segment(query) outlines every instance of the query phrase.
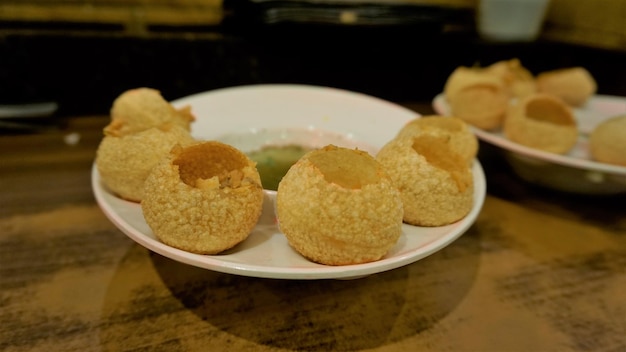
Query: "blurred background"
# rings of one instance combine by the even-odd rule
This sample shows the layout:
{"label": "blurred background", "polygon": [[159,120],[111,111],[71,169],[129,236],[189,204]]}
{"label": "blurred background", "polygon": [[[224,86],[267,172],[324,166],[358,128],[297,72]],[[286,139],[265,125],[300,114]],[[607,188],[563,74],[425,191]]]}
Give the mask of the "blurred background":
{"label": "blurred background", "polygon": [[[159,89],[168,101],[198,92],[229,86],[262,83],[298,83],[330,86],[362,92],[400,103],[416,101],[426,102],[442,91],[446,78],[458,65],[487,65],[499,60],[517,58],[534,73],[567,66],[584,66],[593,74],[599,85],[598,94],[626,95],[626,0],[548,0],[538,34],[530,38],[496,38],[483,36],[477,29],[480,0],[335,1],[171,0],[1,0],[0,5],[0,106],[52,102],[60,114],[94,114],[107,113],[114,98],[127,89],[143,86]],[[512,7],[508,15],[521,13]]]}

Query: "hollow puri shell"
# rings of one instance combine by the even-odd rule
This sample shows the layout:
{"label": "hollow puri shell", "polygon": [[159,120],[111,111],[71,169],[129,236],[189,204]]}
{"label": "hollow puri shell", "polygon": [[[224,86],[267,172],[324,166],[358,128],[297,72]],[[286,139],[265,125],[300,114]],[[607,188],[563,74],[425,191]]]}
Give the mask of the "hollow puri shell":
{"label": "hollow puri shell", "polygon": [[98,147],[95,162],[102,182],[116,195],[127,200],[138,202],[143,198],[143,185],[151,170],[162,158],[166,156],[173,146],[178,143],[186,144],[194,141],[188,131],[178,126],[164,125],[157,128],[151,128],[137,133],[119,136],[105,135]]}
{"label": "hollow puri shell", "polygon": [[412,120],[405,125],[399,132],[395,138],[409,138],[425,134],[438,136],[442,136],[451,149],[462,157],[468,164],[472,163],[477,154],[479,146],[478,139],[470,129],[467,123],[460,119],[455,117],[446,117],[434,115],[424,116]]}
{"label": "hollow puri shell", "polygon": [[452,115],[462,119],[464,121],[476,127],[487,130],[492,130],[500,127],[504,118],[506,110],[509,104],[509,96],[502,85],[484,83],[468,86],[460,90],[454,95],[449,100]]}
{"label": "hollow puri shell", "polygon": [[190,107],[184,107],[180,109],[176,109],[167,101],[163,97],[159,91],[151,88],[142,87],[128,90],[119,95],[114,101],[110,111],[111,119],[111,123],[104,128],[104,133],[108,135],[121,135],[139,132],[147,129],[165,124],[170,124],[177,125],[189,131],[191,122],[195,120]]}
{"label": "hollow puri shell", "polygon": [[526,97],[510,107],[505,120],[503,130],[507,138],[522,145],[552,153],[563,154],[567,152],[576,144],[578,137],[578,129],[573,113],[567,104],[557,97],[547,94],[538,93]]}
{"label": "hollow puri shell", "polygon": [[505,83],[502,77],[479,67],[474,67],[458,66],[448,77],[444,86],[444,92],[445,98],[449,101],[453,100],[456,94],[470,86],[482,85],[498,87],[503,89]]}
{"label": "hollow puri shell", "polygon": [[402,205],[399,193],[380,164],[366,152],[328,145],[330,146],[307,153],[293,165],[281,181],[278,188],[276,205],[280,228],[293,248],[303,256],[315,262],[330,265],[343,265],[364,263],[379,260],[395,245],[401,235],[402,217]]}
{"label": "hollow puri shell", "polygon": [[145,196],[141,203],[144,218],[156,237],[167,245],[187,251],[200,254],[216,254],[233,247],[247,238],[257,222],[262,210],[264,196],[259,175],[254,163],[244,153],[229,145],[214,141],[205,141],[186,146],[175,146],[167,157],[154,168],[145,182]]}
{"label": "hollow puri shell", "polygon": [[444,86],[444,94],[446,99],[449,104],[452,115],[457,117],[472,125],[482,129],[489,130],[500,127],[510,98],[510,93],[507,87],[504,77],[489,70],[479,67],[471,67],[459,66],[449,76]]}
{"label": "hollow puri shell", "polygon": [[626,115],[612,117],[602,122],[594,128],[589,138],[589,143],[590,153],[593,158],[598,161],[612,164],[626,166]]}
{"label": "hollow puri shell", "polygon": [[570,67],[543,72],[537,75],[536,81],[538,92],[551,94],[562,99],[568,104],[574,106],[579,106],[584,105],[588,98],[595,94],[597,88],[597,84],[594,78],[589,71],[582,67]]}
{"label": "hollow puri shell", "polygon": [[524,67],[519,59],[514,58],[514,59],[498,61],[485,68],[486,72],[494,74],[501,77],[511,97],[515,97],[520,98],[535,93],[537,89],[535,79],[532,73]]}
{"label": "hollow puri shell", "polygon": [[420,135],[409,138],[396,138],[387,143],[379,152],[376,158],[383,166],[400,192],[404,208],[403,221],[409,224],[423,226],[440,226],[449,224],[461,219],[469,213],[473,205],[473,174],[464,159],[449,147],[444,137],[431,135]]}

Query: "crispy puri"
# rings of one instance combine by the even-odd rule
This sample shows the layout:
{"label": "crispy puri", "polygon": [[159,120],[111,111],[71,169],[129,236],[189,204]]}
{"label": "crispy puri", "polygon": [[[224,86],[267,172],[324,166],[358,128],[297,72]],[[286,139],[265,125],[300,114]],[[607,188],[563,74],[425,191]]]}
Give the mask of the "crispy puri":
{"label": "crispy puri", "polygon": [[542,93],[552,94],[562,99],[568,104],[574,106],[581,106],[597,91],[597,84],[594,78],[589,71],[582,67],[573,67],[554,70],[540,73],[536,78],[537,90]]}
{"label": "crispy puri", "polygon": [[444,93],[445,97],[448,101],[453,100],[457,93],[464,90],[469,87],[486,85],[494,87],[498,89],[504,89],[504,82],[502,77],[493,74],[479,67],[473,67],[459,66],[449,75],[444,86]]}
{"label": "crispy puri", "polygon": [[605,120],[595,127],[590,136],[589,141],[589,145],[591,156],[598,161],[617,165],[626,166],[626,115],[620,115]]}
{"label": "crispy puri", "polygon": [[190,107],[185,107],[177,109],[164,99],[159,91],[151,88],[136,88],[124,92],[114,100],[113,105],[110,112],[112,121],[104,130],[105,135],[122,135],[139,132],[153,127],[157,127],[165,123],[177,125],[189,131],[191,122],[195,120]]}
{"label": "crispy puri", "polygon": [[458,154],[451,149],[445,137],[425,134],[410,138],[396,138],[387,143],[379,152],[376,158],[388,172],[394,184],[400,191],[404,210],[403,221],[409,224],[423,226],[440,226],[449,224],[461,219],[467,215],[473,206],[473,174],[466,161]]}
{"label": "crispy puri", "polygon": [[146,222],[150,227],[157,238],[166,244],[176,248],[199,254],[216,254],[233,247],[247,238],[257,222],[261,214],[264,196],[259,174],[253,161],[236,148],[220,142],[206,141],[184,146],[177,145],[152,171],[145,182],[145,190],[141,205]]}
{"label": "crispy puri", "polygon": [[452,115],[457,117],[470,124],[476,127],[487,130],[492,130],[500,127],[504,118],[506,110],[509,104],[509,97],[502,85],[484,83],[465,87],[454,94],[449,100]]}
{"label": "crispy puri", "polygon": [[577,125],[572,110],[560,99],[548,94],[536,93],[521,100],[510,108],[506,117],[503,130],[507,138],[517,143],[533,148],[553,153],[562,154],[566,153],[577,143],[578,133]]}
{"label": "crispy puri", "polygon": [[143,184],[151,170],[161,159],[167,155],[173,145],[180,143],[191,143],[193,139],[188,131],[178,126],[164,125],[159,128],[151,128],[137,133],[119,136],[105,135],[98,147],[95,162],[102,181],[112,192],[127,200],[138,202],[143,198]]}
{"label": "crispy puri", "polygon": [[466,122],[456,117],[444,117],[436,115],[431,115],[414,119],[405,125],[397,134],[396,138],[414,137],[424,134],[428,134],[438,136],[443,136],[450,148],[466,160],[468,164],[472,163],[477,154],[479,146],[478,140],[471,130]]}
{"label": "crispy puri", "polygon": [[532,73],[522,65],[519,59],[514,58],[514,59],[499,61],[485,68],[486,73],[487,72],[501,77],[511,97],[521,98],[536,92],[537,88],[536,87],[535,79]]}
{"label": "crispy puri", "polygon": [[277,194],[277,212],[280,228],[293,248],[303,256],[315,262],[328,265],[343,265],[364,263],[379,260],[396,244],[401,233],[402,219],[402,204],[399,192],[392,184],[384,169],[374,158],[365,152],[330,145],[321,149],[311,151],[294,164],[280,182]]}

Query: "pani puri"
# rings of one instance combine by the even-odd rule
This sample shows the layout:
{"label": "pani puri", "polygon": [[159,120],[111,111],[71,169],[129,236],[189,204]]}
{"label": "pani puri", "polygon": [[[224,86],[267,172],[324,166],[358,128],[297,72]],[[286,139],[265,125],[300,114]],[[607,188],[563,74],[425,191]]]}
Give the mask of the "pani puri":
{"label": "pani puri", "polygon": [[447,100],[449,101],[453,99],[457,93],[471,86],[482,85],[493,86],[499,89],[504,89],[504,83],[502,78],[487,71],[479,67],[473,67],[459,66],[449,75],[444,87],[444,94]]}
{"label": "pani puri", "polygon": [[574,106],[581,106],[597,91],[597,83],[589,71],[582,67],[573,67],[554,70],[541,73],[537,76],[536,81],[538,92],[540,92],[554,95],[562,99],[568,104]]}
{"label": "pani puri", "polygon": [[534,77],[532,73],[522,65],[519,59],[514,58],[514,59],[498,61],[485,68],[485,71],[501,77],[511,97],[521,98],[536,92],[536,86]]}
{"label": "pani puri", "polygon": [[396,138],[401,138],[418,136],[424,134],[429,134],[443,137],[451,149],[462,157],[468,164],[472,163],[477,154],[479,146],[478,140],[471,130],[466,122],[456,117],[446,117],[435,115],[425,116],[415,119],[406,124],[397,134]]}
{"label": "pani puri", "polygon": [[105,135],[98,147],[95,162],[102,181],[110,190],[118,196],[127,200],[138,202],[144,197],[143,184],[151,170],[162,158],[166,156],[172,147],[178,143],[191,143],[193,139],[188,131],[179,126],[163,125],[158,128],[154,127],[137,133],[119,136],[111,135]]}
{"label": "pani puri", "polygon": [[321,149],[310,151],[291,167],[278,186],[276,207],[280,229],[284,233],[292,247],[303,256],[315,262],[328,265],[343,265],[364,263],[379,260],[396,244],[401,233],[402,219],[402,204],[399,193],[380,164],[366,152],[329,145]]}
{"label": "pani puri", "polygon": [[509,97],[502,85],[485,83],[468,86],[456,92],[449,100],[451,110],[451,114],[476,127],[486,130],[492,130],[500,127],[504,118],[509,102]]}
{"label": "pani puri", "polygon": [[566,153],[577,143],[578,133],[577,124],[573,113],[567,104],[557,97],[548,94],[536,93],[521,100],[510,108],[505,121],[503,130],[506,137],[515,142],[529,147],[553,153],[562,154]]}
{"label": "pani puri", "polygon": [[591,156],[598,161],[611,164],[626,166],[626,115],[620,115],[605,120],[595,127],[590,136],[589,141],[589,145]]}
{"label": "pani puri", "polygon": [[206,141],[184,146],[177,145],[152,171],[145,182],[144,197],[141,203],[142,211],[146,222],[160,241],[172,247],[199,254],[216,254],[233,247],[247,238],[257,222],[261,214],[264,196],[259,175],[254,163],[244,153],[229,145],[214,141]]}
{"label": "pani puri", "polygon": [[379,152],[376,158],[383,166],[400,192],[404,208],[403,221],[409,224],[421,226],[440,226],[449,224],[461,219],[469,213],[473,205],[473,195],[474,189],[472,172],[465,160],[451,149],[445,137],[425,134],[409,138],[396,138],[387,143]]}
{"label": "pani puri", "polygon": [[195,119],[189,106],[179,109],[174,108],[171,104],[164,99],[159,91],[151,88],[137,88],[135,89],[127,90],[115,99],[110,112],[112,120],[110,124],[105,128],[104,133],[108,135],[121,135],[138,132],[152,127],[156,127],[166,123],[177,125],[189,131],[191,122]]}

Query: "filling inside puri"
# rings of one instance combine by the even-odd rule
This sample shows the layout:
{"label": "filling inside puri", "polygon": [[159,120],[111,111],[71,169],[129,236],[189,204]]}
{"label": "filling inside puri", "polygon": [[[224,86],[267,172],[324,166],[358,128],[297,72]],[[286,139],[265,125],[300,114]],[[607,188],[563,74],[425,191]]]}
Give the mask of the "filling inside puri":
{"label": "filling inside puri", "polygon": [[309,161],[321,172],[327,182],[336,184],[344,188],[351,189],[360,189],[365,185],[378,183],[380,179],[378,172],[378,165],[375,159],[374,159],[365,152],[332,146],[328,146],[313,153],[308,157]]}
{"label": "filling inside puri", "polygon": [[235,188],[240,187],[244,178],[243,169],[249,164],[246,156],[238,150],[230,146],[219,143],[204,143],[183,148],[173,162],[173,164],[179,166],[179,171],[180,179],[186,184],[193,187],[206,189],[207,188],[226,187]]}

